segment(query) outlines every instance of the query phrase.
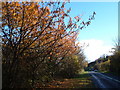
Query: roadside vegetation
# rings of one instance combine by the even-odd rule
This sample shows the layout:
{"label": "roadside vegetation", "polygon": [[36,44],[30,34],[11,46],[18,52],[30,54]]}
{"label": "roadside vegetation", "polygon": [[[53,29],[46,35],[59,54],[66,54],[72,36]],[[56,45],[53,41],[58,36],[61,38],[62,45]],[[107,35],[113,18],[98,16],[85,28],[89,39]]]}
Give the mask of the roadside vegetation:
{"label": "roadside vegetation", "polygon": [[[96,88],[91,79],[91,76],[87,73],[89,72],[83,72],[79,74],[78,74],[73,78],[59,78],[55,79],[52,81],[43,86],[40,87],[43,88],[72,88],[70,89],[77,88],[75,89],[84,88]],[[39,87],[39,86],[40,85],[36,86]]]}
{"label": "roadside vegetation", "polygon": [[115,44],[115,48],[113,48],[114,50],[112,53],[114,54],[110,56],[106,56],[104,55],[95,61],[88,64],[88,68],[87,66],[86,70],[98,70],[99,72],[110,73],[111,73],[118,76],[120,75],[120,46],[119,45],[120,41],[119,41]]}
{"label": "roadside vegetation", "polygon": [[[39,2],[41,3],[35,2],[2,2],[2,26],[0,27],[2,31],[1,35],[2,37],[2,52],[3,56],[2,59],[2,74],[3,78],[2,80],[3,88],[36,88],[38,84],[40,86],[39,87],[45,85],[56,78],[72,78],[76,76],[86,65],[85,57],[83,52],[80,46],[76,43],[78,34],[79,34],[79,30],[81,30],[85,27],[89,25],[94,18],[95,14],[95,11],[90,17],[87,21],[81,21],[81,17],[76,15],[73,19],[69,14],[71,10],[72,9],[65,9],[65,6],[67,2]],[[84,79],[67,79],[63,82],[67,83],[70,82],[76,83],[79,88],[79,83],[81,88],[82,86],[86,87],[89,86],[89,80],[82,78]],[[66,24],[65,20],[69,21]],[[71,84],[67,85],[72,87]],[[65,83],[64,86],[66,85]]]}

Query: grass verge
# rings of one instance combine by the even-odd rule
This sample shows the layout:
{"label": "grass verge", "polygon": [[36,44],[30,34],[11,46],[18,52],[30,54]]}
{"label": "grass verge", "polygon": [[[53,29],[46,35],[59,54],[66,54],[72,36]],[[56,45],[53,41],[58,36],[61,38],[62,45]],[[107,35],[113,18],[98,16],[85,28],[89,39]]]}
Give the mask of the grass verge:
{"label": "grass verge", "polygon": [[69,79],[66,78],[62,79],[64,78],[60,79],[57,79],[47,84],[44,88],[95,88],[95,87],[91,79],[91,76],[87,73],[89,72],[85,72],[81,73],[77,75],[73,78]]}

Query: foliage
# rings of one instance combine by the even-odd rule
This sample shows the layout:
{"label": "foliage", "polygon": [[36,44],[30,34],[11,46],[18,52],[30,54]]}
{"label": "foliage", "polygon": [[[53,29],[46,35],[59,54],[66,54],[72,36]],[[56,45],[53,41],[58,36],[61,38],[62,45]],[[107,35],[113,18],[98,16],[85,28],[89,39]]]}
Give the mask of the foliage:
{"label": "foliage", "polygon": [[110,67],[110,71],[116,73],[118,75],[120,75],[120,51],[117,52],[113,54],[115,55],[112,55],[110,59],[111,59],[111,63],[110,61],[111,64]]}
{"label": "foliage", "polygon": [[[70,9],[65,11],[65,7],[66,3],[64,2],[39,2],[41,3],[33,2],[2,2],[2,28],[1,26],[2,32],[1,34],[2,38],[2,45],[3,57],[2,61],[3,67],[3,87],[15,88],[23,88],[30,87],[35,88],[36,83],[42,83],[47,82],[54,77],[57,70],[58,66],[60,66],[58,70],[62,71],[61,70],[62,66],[66,71],[70,70],[71,71],[67,73],[76,73],[76,71],[82,63],[81,63],[84,59],[83,57],[79,58],[79,51],[80,47],[75,43],[78,33],[78,30],[80,30],[89,25],[92,19],[94,19],[95,11],[93,14],[89,19],[87,22],[81,21],[81,18],[77,15],[73,21],[69,14],[70,13]],[[66,17],[67,18],[69,19],[67,25],[65,22]],[[74,58],[75,54],[79,59]],[[73,69],[68,69],[68,68],[72,68]],[[61,67],[60,65],[61,63],[62,65]],[[62,63],[65,62],[67,63]]]}
{"label": "foliage", "polygon": [[88,64],[88,67],[91,68],[92,68],[92,70],[106,71],[110,71],[110,67],[111,63],[110,65],[111,59],[110,61],[110,56],[103,56],[101,57],[95,61]]}
{"label": "foliage", "polygon": [[119,46],[117,45],[114,49],[116,50],[112,53],[114,54],[110,56],[102,57],[100,58],[95,61],[88,64],[89,69],[93,68],[93,70],[96,69],[100,71],[104,71],[113,73],[117,75],[120,75],[120,55]]}
{"label": "foliage", "polygon": [[83,64],[84,64],[83,60],[84,62],[84,56],[83,58],[82,53],[81,53],[77,55],[73,55],[66,57],[65,57],[64,61],[61,62],[58,69],[56,70],[58,70],[57,74],[63,77],[68,78],[74,77],[75,75],[81,71],[84,67]]}
{"label": "foliage", "polygon": [[120,39],[118,38],[119,39],[115,42],[115,46],[114,50],[113,55],[110,56],[110,71],[114,73],[119,76],[120,74]]}

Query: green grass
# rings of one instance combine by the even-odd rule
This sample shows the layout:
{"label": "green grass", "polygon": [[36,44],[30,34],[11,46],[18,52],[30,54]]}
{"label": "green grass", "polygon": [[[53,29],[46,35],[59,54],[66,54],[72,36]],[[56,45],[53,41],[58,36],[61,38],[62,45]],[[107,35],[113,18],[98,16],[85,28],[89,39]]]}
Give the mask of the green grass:
{"label": "green grass", "polygon": [[[91,78],[93,78],[89,75],[88,71],[83,71],[85,72],[80,73],[77,75],[76,76],[74,79],[76,79],[80,80],[82,88],[95,88],[95,86],[92,81]],[[82,87],[82,85],[83,85],[83,86]]]}
{"label": "green grass", "polygon": [[72,88],[70,89],[75,88],[95,88],[95,87],[91,79],[91,76],[87,73],[89,72],[83,72],[78,74],[73,78],[69,78],[71,79],[65,78],[59,78],[47,84],[44,88]]}

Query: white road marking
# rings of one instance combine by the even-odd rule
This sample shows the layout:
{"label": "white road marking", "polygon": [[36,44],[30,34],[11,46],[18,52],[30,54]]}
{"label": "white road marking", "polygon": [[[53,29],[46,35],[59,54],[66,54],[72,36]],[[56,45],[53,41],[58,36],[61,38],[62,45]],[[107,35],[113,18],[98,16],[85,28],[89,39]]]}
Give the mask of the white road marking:
{"label": "white road marking", "polygon": [[120,81],[107,76],[100,73],[97,73],[107,78],[115,81],[120,83]]}
{"label": "white road marking", "polygon": [[99,77],[98,79],[95,75],[91,74],[93,78],[94,77],[98,82],[98,84],[102,87],[100,88],[105,88],[105,86],[103,85],[99,79]]}

